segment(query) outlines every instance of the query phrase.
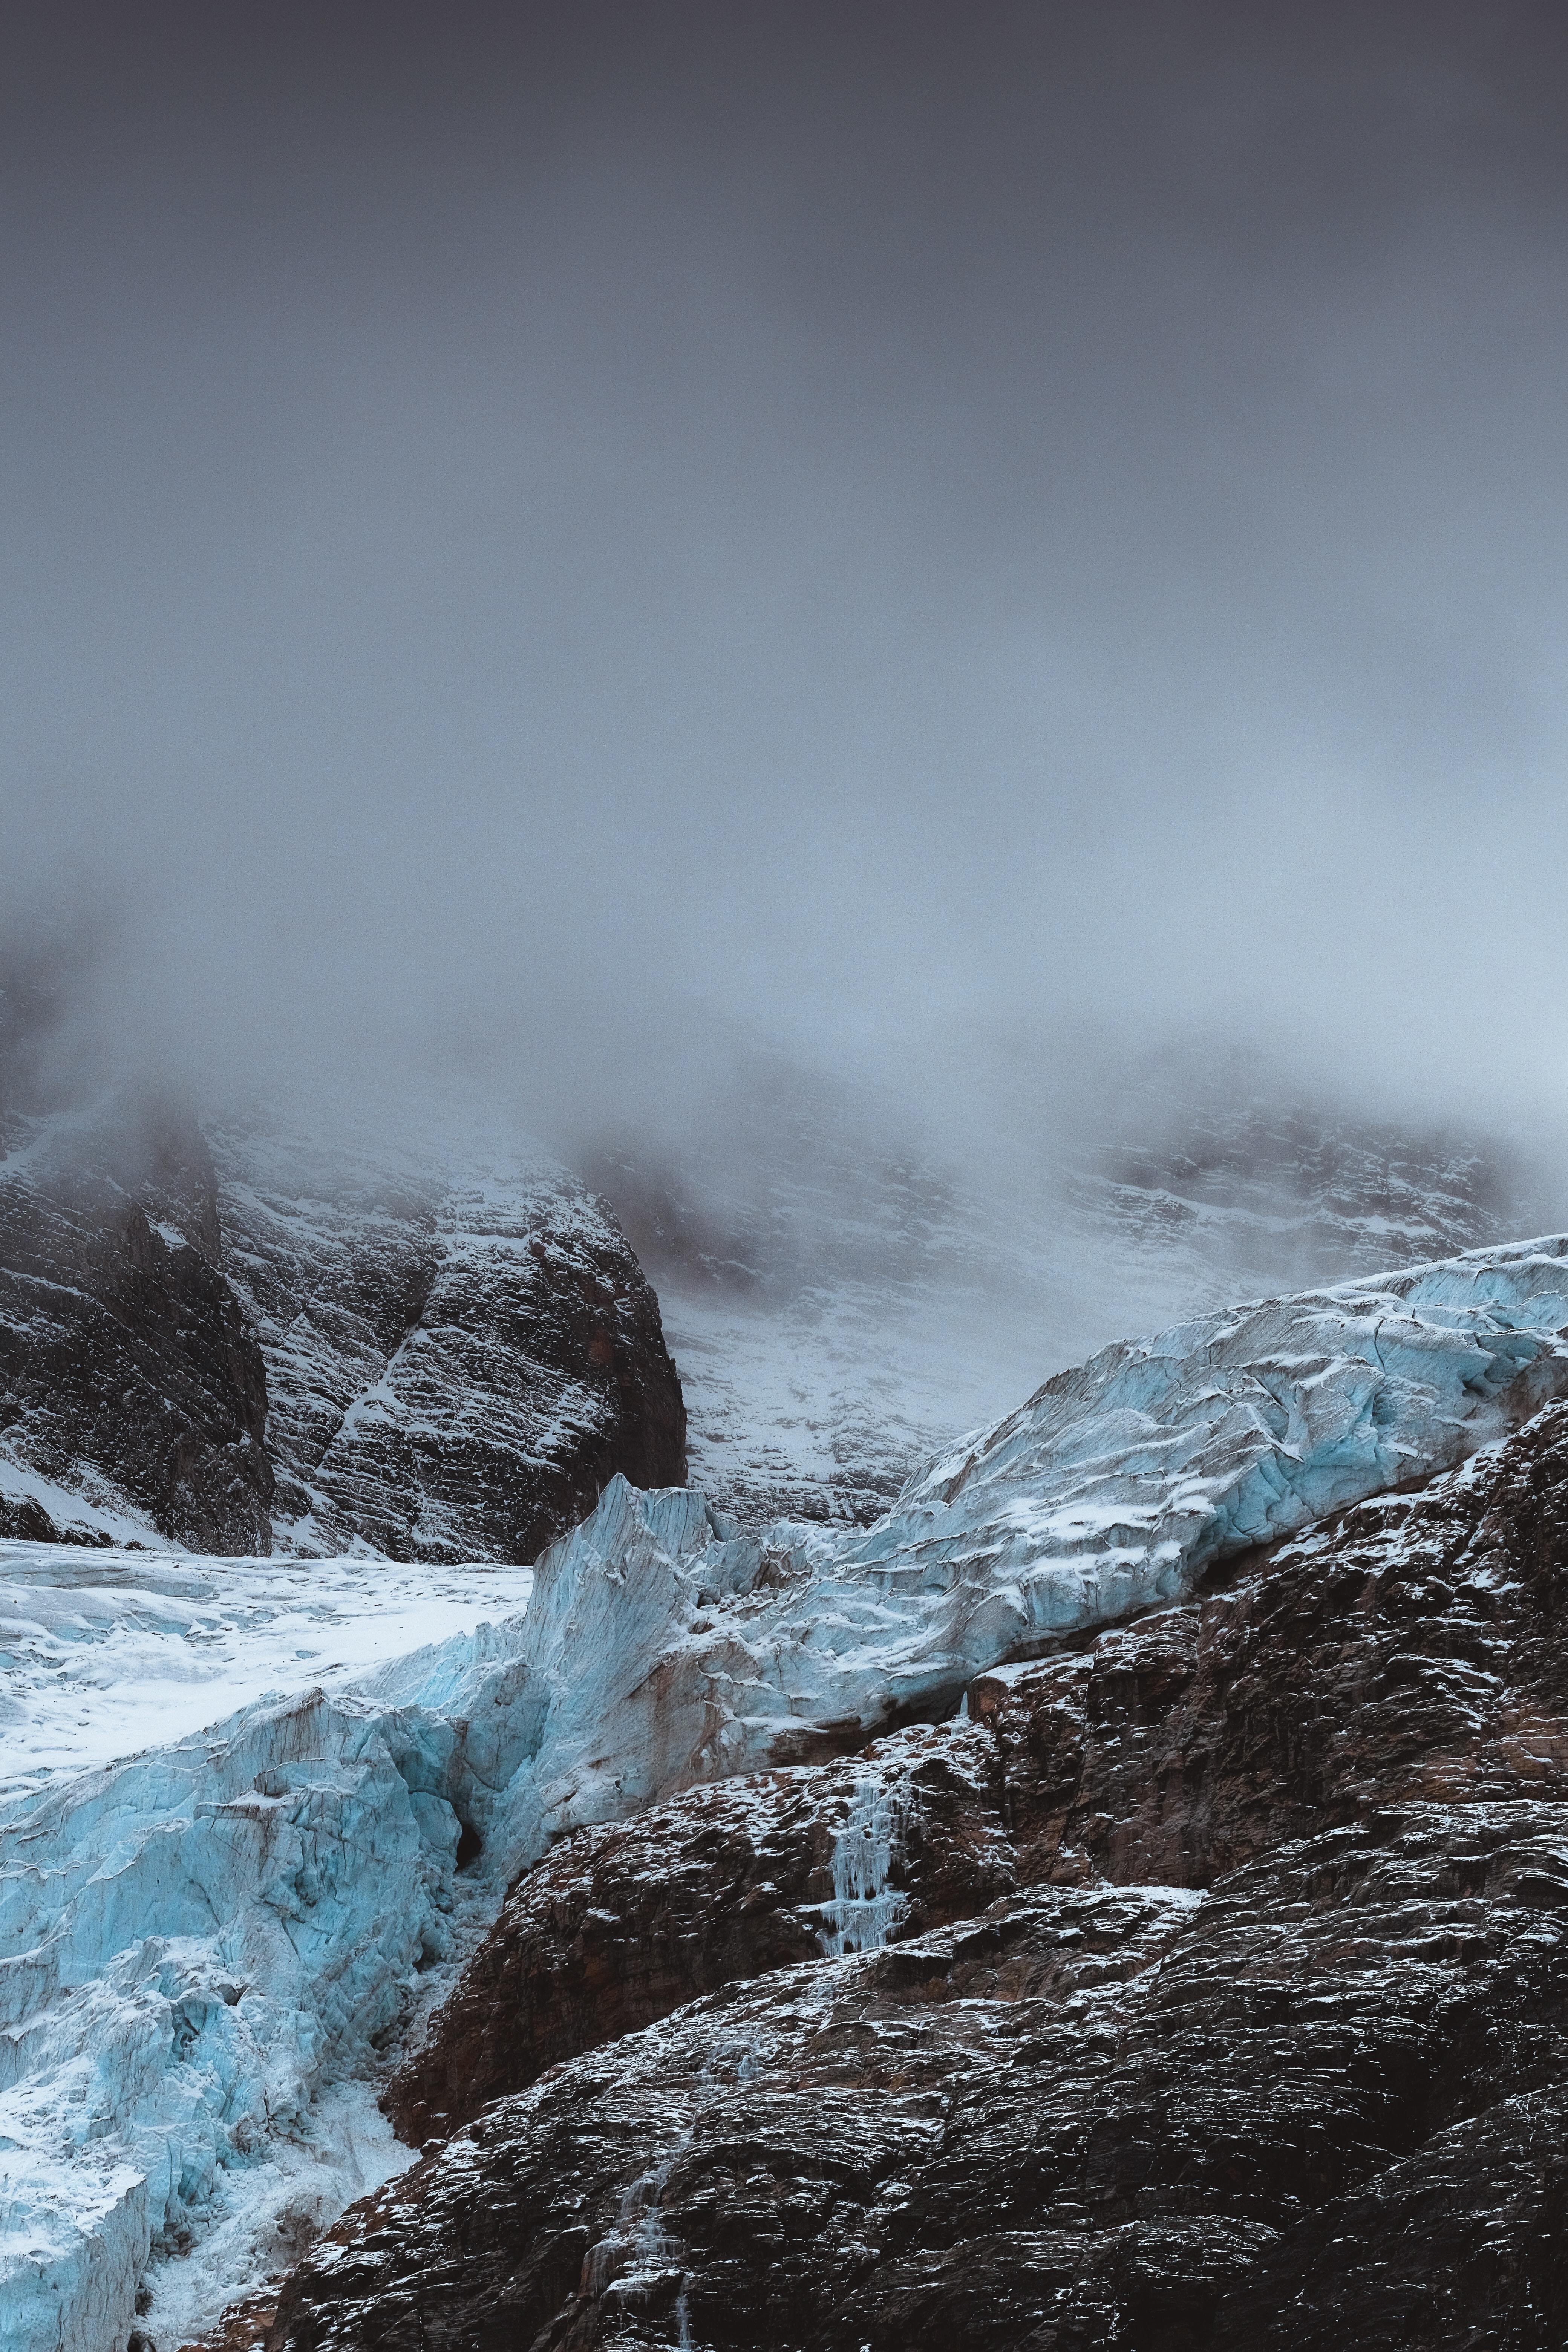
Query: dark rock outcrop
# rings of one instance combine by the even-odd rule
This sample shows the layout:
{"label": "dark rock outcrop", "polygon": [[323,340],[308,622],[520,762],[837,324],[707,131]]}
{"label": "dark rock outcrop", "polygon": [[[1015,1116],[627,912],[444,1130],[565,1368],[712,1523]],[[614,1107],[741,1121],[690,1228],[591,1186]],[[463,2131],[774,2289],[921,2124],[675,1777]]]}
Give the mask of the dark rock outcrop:
{"label": "dark rock outcrop", "polygon": [[181,1108],[134,1099],[110,1104],[90,1116],[11,1125],[16,1142],[0,1170],[0,1533],[47,1540],[123,1541],[140,1531],[220,1554],[268,1551],[273,1472],[264,1444],[267,1396],[260,1349],[219,1264],[216,1177],[196,1122]]}
{"label": "dark rock outcrop", "polygon": [[[340,2224],[284,2286],[268,2342],[290,2348],[499,2347],[1558,2347],[1568,2330],[1568,1407],[1550,1406],[1505,1444],[1413,1496],[1391,1497],[1238,1566],[1193,1601],[978,1679],[969,1721],[898,1734],[856,1759],[694,1793],[624,1827],[568,1841],[515,1888],[495,1933],[394,2095],[404,2116],[439,2130],[475,2118]],[[889,1942],[856,1957],[821,1958],[834,1854],[867,1788],[883,1794]]]}
{"label": "dark rock outcrop", "polygon": [[12,1464],[0,1533],[123,1542],[128,1527],[216,1552],[371,1549],[394,1559],[530,1559],[587,1511],[617,1471],[644,1486],[678,1483],[685,1471],[685,1413],[654,1294],[611,1213],[558,1169],[474,1175],[429,1150],[418,1180],[361,1164],[345,1182],[340,1160],[301,1150],[277,1182],[287,1149],[274,1131],[252,1135],[247,1160],[222,1132],[220,1175],[189,1112],[118,1104],[112,1109],[35,1122],[0,1170],[0,1439]]}
{"label": "dark rock outcrop", "polygon": [[685,1471],[685,1408],[653,1293],[612,1213],[561,1169],[398,1108],[358,1127],[337,1112],[308,1129],[260,1116],[214,1127],[217,1160],[190,1109],[147,1085],[107,1091],[82,976],[62,959],[37,957],[0,968],[0,1535],[100,1544],[171,1540],[220,1554],[368,1549],[399,1559],[529,1559],[588,1510],[617,1471],[644,1486],[679,1482]]}
{"label": "dark rock outcrop", "polygon": [[229,1274],[259,1334],[270,1397],[269,1442],[279,1472],[275,1522],[289,1548],[330,1551],[364,1542],[394,1559],[530,1559],[587,1512],[616,1472],[644,1486],[679,1483],[685,1473],[686,1412],[654,1293],[611,1211],[555,1165],[530,1162],[480,1137],[421,1130],[411,1114],[402,1131],[387,1118],[330,1140],[275,1120],[214,1129]]}
{"label": "dark rock outcrop", "polygon": [[[521,1877],[427,2042],[402,2068],[384,2102],[402,2138],[415,2145],[449,2134],[493,2098],[525,2086],[554,2062],[638,2029],[718,1986],[821,1955],[834,1895],[832,1853],[868,1774],[862,1761],[848,1759],[694,1790],[679,1801],[564,1841],[545,1862]],[[876,1744],[877,1782],[900,1822],[898,1879],[908,1884],[900,1922],[907,1933],[963,1915],[1014,1883],[1013,1855],[1001,1828],[994,1742],[984,1733],[908,1731]]]}

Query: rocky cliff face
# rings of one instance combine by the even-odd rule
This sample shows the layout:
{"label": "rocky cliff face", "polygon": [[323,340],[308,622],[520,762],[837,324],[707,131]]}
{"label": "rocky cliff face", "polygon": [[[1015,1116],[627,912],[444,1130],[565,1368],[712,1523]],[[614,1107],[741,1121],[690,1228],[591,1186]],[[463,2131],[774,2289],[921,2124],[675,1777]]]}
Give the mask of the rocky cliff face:
{"label": "rocky cliff face", "polygon": [[206,1142],[187,1108],[150,1089],[106,1090],[83,1070],[80,1042],[68,1031],[73,974],[59,958],[0,960],[0,1535],[102,1544],[162,1538],[216,1551],[266,1550],[273,1472],[264,1446],[267,1383],[257,1340],[222,1274],[216,1177]]}
{"label": "rocky cliff face", "polygon": [[214,1124],[216,1160],[190,1109],[144,1087],[109,1095],[50,1043],[69,996],[67,980],[45,971],[0,989],[0,1535],[108,1544],[170,1541],[217,1554],[367,1551],[402,1559],[527,1559],[587,1509],[616,1472],[655,1486],[684,1475],[686,1413],[654,1295],[611,1212],[557,1166],[405,1108],[369,1125],[301,1128],[274,1115]]}
{"label": "rocky cliff face", "polygon": [[274,1118],[218,1125],[215,1139],[228,1275],[258,1333],[268,1373],[269,1444],[279,1472],[273,1521],[287,1549],[329,1552],[366,1546],[398,1559],[481,1558],[526,1561],[586,1510],[616,1472],[651,1486],[684,1475],[686,1413],[654,1294],[611,1212],[562,1170],[467,1128],[447,1134],[410,1114],[326,1139]]}
{"label": "rocky cliff face", "polygon": [[160,1538],[206,1551],[241,1553],[269,1549],[273,1469],[264,1444],[267,1397],[261,1349],[219,1265],[216,1179],[203,1137],[187,1112],[156,1105],[111,1103],[87,1118],[42,1120],[23,1130],[0,1169],[0,1534],[97,1543]]}
{"label": "rocky cliff face", "polygon": [[265,2333],[274,2351],[378,2347],[1556,2347],[1568,2330],[1568,2082],[1561,2054],[1568,2011],[1568,1406],[1552,1402],[1507,1440],[1415,1492],[1363,1504],[1281,1546],[1234,1558],[1188,1599],[973,1678],[963,1720],[900,1731],[855,1756],[690,1792],[626,1824],[569,1837],[517,1883],[492,1936],[391,2097],[404,2126],[437,2142],[416,2169],[351,2213],[289,2280]]}

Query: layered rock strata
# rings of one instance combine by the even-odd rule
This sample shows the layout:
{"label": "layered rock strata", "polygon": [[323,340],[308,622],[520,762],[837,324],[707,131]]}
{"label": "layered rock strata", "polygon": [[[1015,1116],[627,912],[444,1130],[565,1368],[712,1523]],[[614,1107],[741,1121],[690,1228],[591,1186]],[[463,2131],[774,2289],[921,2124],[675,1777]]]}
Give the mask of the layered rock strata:
{"label": "layered rock strata", "polygon": [[[1373,1502],[1217,1571],[1188,1600],[973,1679],[964,1720],[898,1733],[856,1758],[692,1793],[626,1826],[572,1838],[517,1884],[493,1936],[394,2095],[407,2126],[448,2133],[413,2171],[348,2216],[287,2283],[266,2339],[275,2352],[412,2346],[930,2347],[1554,2347],[1568,2327],[1568,2074],[1561,2056],[1568,2017],[1568,1406],[1551,1404],[1510,1439],[1415,1493]],[[834,1856],[872,1787],[884,1796],[882,1941],[860,1953],[834,1940]]]}
{"label": "layered rock strata", "polygon": [[588,1510],[614,1474],[655,1487],[684,1476],[686,1419],[679,1381],[664,1340],[658,1301],[611,1211],[558,1167],[468,1125],[425,1131],[411,1112],[404,1128],[384,1118],[327,1139],[276,1118],[218,1126],[215,1137],[228,1273],[259,1337],[269,1395],[268,1442],[279,1473],[273,1521],[287,1549],[327,1552],[366,1547],[397,1559],[497,1559],[523,1563]]}

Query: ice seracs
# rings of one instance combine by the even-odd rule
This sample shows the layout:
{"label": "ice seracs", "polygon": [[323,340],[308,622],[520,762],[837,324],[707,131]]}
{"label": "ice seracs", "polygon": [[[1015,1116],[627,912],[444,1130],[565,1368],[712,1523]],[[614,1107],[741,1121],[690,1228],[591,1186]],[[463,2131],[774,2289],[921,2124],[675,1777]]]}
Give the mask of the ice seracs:
{"label": "ice seracs", "polygon": [[[480,1882],[490,1900],[563,1830],[616,1818],[693,1782],[852,1747],[903,1713],[952,1706],[969,1678],[1035,1643],[1184,1594],[1209,1562],[1290,1534],[1327,1513],[1461,1460],[1568,1386],[1568,1239],[1552,1239],[1207,1317],[1106,1350],[921,1473],[883,1518],[865,1530],[782,1523],[741,1536],[689,1487],[642,1493],[614,1478],[587,1520],[542,1555],[526,1613],[381,1665],[352,1685],[249,1706],[216,1729],[76,1780],[59,1778],[0,1807],[0,2310],[19,2352],[96,2352],[124,2338],[148,2255],[286,2194],[287,2152],[373,2064]],[[867,1944],[888,1931],[893,1826],[866,1792],[847,1824],[828,1934]],[[465,1831],[475,1870],[455,1870]]]}
{"label": "ice seracs", "polygon": [[540,1563],[541,1591],[595,1615],[600,1643],[638,1659],[626,1697],[581,1748],[570,1709],[554,1711],[521,1787],[508,1795],[509,1843],[520,1862],[542,1850],[542,1838],[685,1781],[796,1759],[881,1727],[900,1711],[954,1704],[971,1675],[1034,1643],[1182,1595],[1210,1561],[1285,1537],[1327,1513],[1461,1460],[1568,1385],[1568,1242],[1554,1239],[1195,1319],[1149,1340],[1121,1343],[1046,1384],[1022,1409],[935,1462],[870,1528],[843,1530],[780,1521],[755,1538],[728,1538],[710,1513],[662,1522],[678,1549],[659,1591],[672,1607],[656,1672],[645,1664],[654,1585],[623,1569],[653,1537],[626,1497],[615,1497]]}
{"label": "ice seracs", "polygon": [[[521,1760],[517,1726],[481,1717],[468,1765],[466,1711],[503,1680],[508,1635],[487,1627],[427,1652],[435,1690],[454,1712],[337,1700],[321,1689],[249,1706],[210,1731],[85,1776],[58,1776],[0,1811],[0,2343],[89,2352],[126,2339],[135,2284],[154,2251],[175,2251],[196,2231],[226,2228],[240,2258],[292,2210],[300,2146],[316,2157],[318,2219],[330,2219],[374,2157],[385,2171],[399,2160],[376,2130],[372,2095],[351,2095],[404,2013],[418,1974],[450,1949],[458,1852],[474,1770],[507,1779]],[[404,1683],[418,1701],[418,1666],[405,1664]]]}

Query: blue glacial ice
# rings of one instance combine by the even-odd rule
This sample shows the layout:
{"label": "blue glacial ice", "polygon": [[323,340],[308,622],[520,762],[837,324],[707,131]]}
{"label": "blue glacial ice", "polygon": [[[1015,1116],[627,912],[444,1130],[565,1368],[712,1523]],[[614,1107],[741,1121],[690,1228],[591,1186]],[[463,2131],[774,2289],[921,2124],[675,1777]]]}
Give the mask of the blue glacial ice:
{"label": "blue glacial ice", "polygon": [[[313,2223],[398,2159],[374,2139],[372,2084],[382,2052],[516,1872],[565,1830],[619,1815],[695,1781],[790,1759],[824,1731],[850,1745],[906,1705],[944,1703],[973,1674],[1045,1637],[1179,1597],[1209,1563],[1468,1456],[1568,1386],[1568,1240],[1552,1239],[1206,1317],[1100,1354],[929,1466],[868,1529],[780,1524],[738,1535],[691,1488],[641,1494],[615,1479],[586,1522],[542,1556],[526,1612],[385,1663],[355,1681],[245,1707],[215,1728],[0,1801],[0,2343],[16,2352],[118,2352],[131,2329],[135,2288],[152,2259],[154,2306],[187,2332],[267,2266],[282,2210],[309,2174]],[[896,1824],[877,1819],[875,1791],[844,1849],[843,1936],[877,1935]],[[476,1867],[455,1869],[462,1829],[483,1843]],[[185,2292],[207,2246],[225,2250]]]}
{"label": "blue glacial ice", "polygon": [[819,1933],[825,1954],[831,1958],[882,1948],[909,1907],[908,1896],[890,1884],[890,1872],[899,1849],[902,1826],[897,1794],[870,1775],[856,1783],[847,1813],[837,1834],[830,1857],[834,1895],[821,1907],[824,1924]]}

